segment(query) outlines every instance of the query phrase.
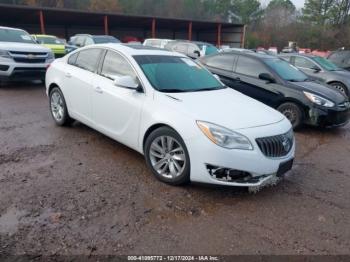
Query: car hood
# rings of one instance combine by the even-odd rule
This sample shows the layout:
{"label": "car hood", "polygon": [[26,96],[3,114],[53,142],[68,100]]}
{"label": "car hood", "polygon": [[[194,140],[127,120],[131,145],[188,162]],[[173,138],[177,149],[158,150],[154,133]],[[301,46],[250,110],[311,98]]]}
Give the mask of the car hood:
{"label": "car hood", "polygon": [[219,90],[211,91],[180,93],[163,93],[157,92],[158,98],[167,106],[171,105],[174,109],[190,116],[196,120],[200,120],[210,122],[233,130],[249,128],[273,124],[283,120],[284,116],[275,110],[241,93],[229,88]]}
{"label": "car hood", "polygon": [[325,98],[337,103],[341,103],[345,101],[346,97],[340,92],[339,91],[327,86],[317,82],[312,81],[308,81],[306,82],[296,82],[290,83],[294,86],[299,88],[300,90],[309,92],[314,93],[320,95]]}
{"label": "car hood", "polygon": [[32,43],[34,44],[26,43],[8,42],[0,42],[0,49],[3,50],[10,51],[29,52],[50,52],[51,50],[46,47],[42,46],[43,45]]}
{"label": "car hood", "polygon": [[65,49],[65,45],[48,44],[43,44],[43,46],[47,47],[47,48],[59,50],[63,50]]}

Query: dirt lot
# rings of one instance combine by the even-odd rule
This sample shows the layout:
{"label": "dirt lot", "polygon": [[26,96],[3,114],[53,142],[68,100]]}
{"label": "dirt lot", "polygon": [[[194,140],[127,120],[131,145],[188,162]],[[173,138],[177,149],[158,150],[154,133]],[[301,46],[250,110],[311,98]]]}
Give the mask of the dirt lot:
{"label": "dirt lot", "polygon": [[277,186],[264,189],[255,195],[241,189],[192,185],[185,187],[171,187],[156,181],[148,170],[141,155],[79,123],[70,128],[56,127],[49,113],[44,87],[40,85],[18,84],[0,88],[0,254],[140,254],[330,254],[350,254],[350,126],[334,130],[305,128],[297,133],[298,148],[295,169]]}

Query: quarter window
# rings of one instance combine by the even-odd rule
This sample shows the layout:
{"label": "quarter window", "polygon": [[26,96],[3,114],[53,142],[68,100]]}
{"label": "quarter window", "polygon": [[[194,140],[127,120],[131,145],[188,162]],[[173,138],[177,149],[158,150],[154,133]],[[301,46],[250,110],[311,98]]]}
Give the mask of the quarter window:
{"label": "quarter window", "polygon": [[215,56],[207,58],[205,62],[206,64],[207,65],[211,67],[217,68],[228,71],[232,71],[233,69],[233,65],[235,57],[234,55],[219,55]]}
{"label": "quarter window", "polygon": [[68,64],[73,65],[77,64],[76,63],[77,58],[79,54],[79,52],[76,53],[70,56],[68,60]]}
{"label": "quarter window", "polygon": [[254,59],[248,57],[240,56],[238,59],[236,70],[236,74],[237,73],[253,77],[258,78],[259,78],[259,75],[263,73],[270,73],[262,63]]}
{"label": "quarter window", "polygon": [[135,77],[136,79],[136,75],[133,69],[130,65],[127,60],[120,55],[114,52],[110,51],[108,51],[105,57],[101,73],[102,76],[114,78],[113,76],[128,76]]}
{"label": "quarter window", "polygon": [[86,50],[80,51],[75,64],[76,66],[88,71],[93,72],[95,72],[97,68],[97,66],[101,52],[101,50],[99,49],[88,49]]}

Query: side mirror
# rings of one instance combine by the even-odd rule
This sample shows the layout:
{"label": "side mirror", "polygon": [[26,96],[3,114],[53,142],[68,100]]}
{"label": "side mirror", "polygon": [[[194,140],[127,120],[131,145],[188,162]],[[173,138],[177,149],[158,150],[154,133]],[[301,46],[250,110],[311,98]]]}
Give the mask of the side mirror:
{"label": "side mirror", "polygon": [[144,91],[142,89],[142,88],[139,83],[136,79],[130,76],[115,76],[111,78],[114,78],[114,85],[117,86],[133,90],[140,92]]}
{"label": "side mirror", "polygon": [[259,79],[267,81],[269,83],[275,83],[276,81],[274,77],[268,73],[262,73],[259,75]]}
{"label": "side mirror", "polygon": [[196,51],[194,51],[195,56],[198,58],[200,57],[200,53],[197,49]]}
{"label": "side mirror", "polygon": [[317,66],[315,64],[311,69],[316,73],[320,72],[321,70],[322,69]]}

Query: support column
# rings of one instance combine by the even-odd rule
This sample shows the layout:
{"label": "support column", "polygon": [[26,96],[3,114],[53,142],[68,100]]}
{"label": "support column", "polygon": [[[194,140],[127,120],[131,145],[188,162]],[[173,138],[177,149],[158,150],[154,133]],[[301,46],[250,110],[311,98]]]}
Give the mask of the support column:
{"label": "support column", "polygon": [[104,29],[105,35],[109,35],[109,24],[108,17],[106,14],[104,17]]}
{"label": "support column", "polygon": [[193,21],[189,22],[188,29],[188,40],[191,41],[192,41],[192,33],[193,23],[192,22]]}
{"label": "support column", "polygon": [[154,17],[152,20],[152,38],[156,38],[156,20]]}
{"label": "support column", "polygon": [[245,44],[246,32],[246,24],[245,26],[244,24],[243,29],[241,36],[241,48],[245,48]]}
{"label": "support column", "polygon": [[221,37],[222,25],[221,23],[217,25],[217,47],[219,47],[220,49],[221,43]]}
{"label": "support column", "polygon": [[42,10],[39,11],[40,24],[41,34],[46,34],[45,30],[44,15]]}

